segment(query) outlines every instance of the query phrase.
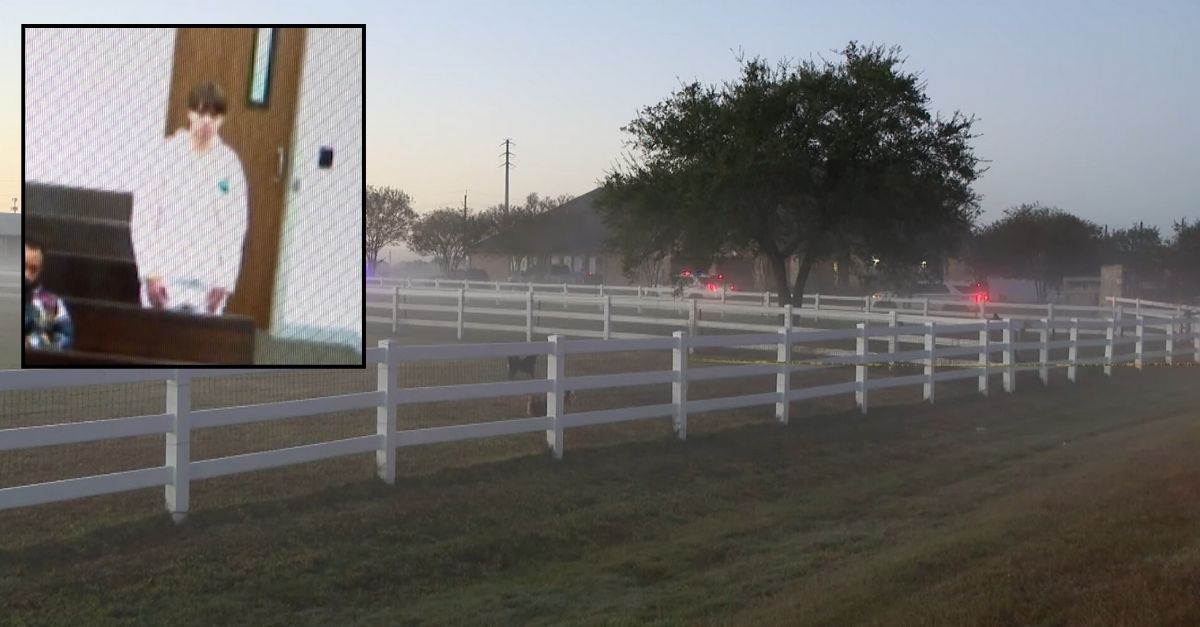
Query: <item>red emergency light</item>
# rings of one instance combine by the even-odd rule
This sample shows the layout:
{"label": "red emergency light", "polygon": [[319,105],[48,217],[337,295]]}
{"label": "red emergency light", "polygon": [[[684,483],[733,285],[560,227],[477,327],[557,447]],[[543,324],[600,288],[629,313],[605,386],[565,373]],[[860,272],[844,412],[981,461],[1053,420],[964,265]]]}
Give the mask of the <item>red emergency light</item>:
{"label": "red emergency light", "polygon": [[708,283],[707,286],[708,290],[714,292],[718,289],[717,288],[716,284],[712,283]]}

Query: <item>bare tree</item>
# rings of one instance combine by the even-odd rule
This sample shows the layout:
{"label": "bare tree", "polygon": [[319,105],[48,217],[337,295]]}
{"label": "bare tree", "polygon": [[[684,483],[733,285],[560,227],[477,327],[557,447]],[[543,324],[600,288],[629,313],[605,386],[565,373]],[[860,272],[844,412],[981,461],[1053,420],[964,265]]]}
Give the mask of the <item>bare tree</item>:
{"label": "bare tree", "polygon": [[367,186],[366,207],[366,257],[372,267],[377,263],[380,252],[384,247],[401,243],[407,238],[411,229],[417,219],[410,196],[401,190],[395,188]]}

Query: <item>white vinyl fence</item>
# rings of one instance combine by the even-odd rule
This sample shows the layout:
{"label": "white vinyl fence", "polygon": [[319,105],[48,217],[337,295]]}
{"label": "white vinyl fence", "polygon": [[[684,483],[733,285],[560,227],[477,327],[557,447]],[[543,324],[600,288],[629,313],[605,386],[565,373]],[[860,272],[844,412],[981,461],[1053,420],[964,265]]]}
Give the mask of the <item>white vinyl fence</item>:
{"label": "white vinyl fence", "polygon": [[[554,458],[562,458],[566,429],[670,416],[677,436],[685,439],[689,416],[699,412],[772,405],[776,420],[787,424],[790,402],[853,393],[858,407],[866,413],[871,391],[902,386],[921,386],[925,400],[934,401],[937,383],[961,379],[977,379],[980,394],[988,395],[991,375],[1002,375],[1004,391],[1016,391],[1016,371],[1037,370],[1046,383],[1051,368],[1066,368],[1068,381],[1075,381],[1079,366],[1099,365],[1110,375],[1115,364],[1132,362],[1139,367],[1152,361],[1200,360],[1200,337],[1193,326],[1182,332],[1172,324],[1162,337],[1147,338],[1145,320],[979,321],[882,326],[862,324],[847,329],[808,331],[781,328],[771,333],[693,336],[683,331],[656,338],[567,340],[557,336],[537,342],[403,346],[387,341],[367,351],[367,361],[377,369],[377,390],[326,397],[193,411],[191,383],[201,378],[265,372],[261,370],[34,370],[0,371],[0,391],[160,381],[166,386],[166,403],[161,412],[150,415],[0,430],[0,451],[22,451],[44,447],[150,435],[164,435],[165,457],[161,466],[0,489],[0,510],[154,487],[164,487],[167,511],[179,522],[187,516],[191,483],[199,480],[344,456],[374,452],[378,477],[394,484],[398,448],[531,432],[543,433]],[[313,444],[193,461],[191,457],[192,434],[205,429],[368,408],[376,409],[376,433]],[[549,363],[545,379],[405,388],[398,371],[401,363],[505,356],[546,355]],[[495,398],[545,393],[546,415],[470,424],[398,430],[397,407],[410,404]],[[671,370],[565,377],[565,361],[578,354],[670,350],[673,358]],[[570,390],[607,389],[652,384],[671,384],[671,403],[565,413],[564,394]],[[777,353],[772,361],[725,366],[689,368],[692,349],[772,345]],[[698,381],[762,376],[775,379],[773,392],[699,400],[689,398],[688,385]],[[853,367],[853,379],[807,387],[792,387],[792,373],[834,366]],[[849,355],[799,363],[791,357],[835,340],[854,341],[857,348]],[[922,374],[873,378],[871,367],[899,362],[923,364]],[[936,341],[942,336],[978,337],[974,343],[941,348]],[[915,338],[916,350],[897,351],[896,339]],[[1016,351],[1038,351],[1038,360],[1020,364]],[[1103,347],[1103,357],[1084,358],[1079,349]],[[1100,330],[1103,339],[1080,339],[1083,330]],[[887,352],[872,352],[871,342],[887,341]],[[1038,341],[1020,341],[1020,330],[1038,335]],[[1067,356],[1051,361],[1052,350]],[[1152,341],[1164,348],[1149,351]],[[1120,338],[1121,328],[1133,333]]]}
{"label": "white vinyl fence", "polygon": [[[950,296],[942,298],[890,298],[878,301],[869,296],[852,296],[817,294],[806,294],[803,298],[803,308],[817,310],[875,312],[885,313],[891,310],[914,314],[985,319],[998,315],[1005,318],[1030,319],[1065,317],[1095,318],[1118,317],[1127,304],[1133,304],[1135,299],[1118,299],[1105,307],[1075,305],[984,302],[976,303]],[[630,286],[542,283],[489,282],[443,279],[414,279],[372,278],[367,280],[368,292],[380,293],[384,290],[465,290],[469,292],[531,292],[537,294],[557,294],[566,296],[621,297],[635,297],[640,300],[653,299],[672,299],[672,288],[662,286]],[[758,304],[766,307],[779,302],[777,295],[767,292],[721,291],[700,300],[705,303]]]}
{"label": "white vinyl fence", "polygon": [[[467,329],[522,334],[528,342],[539,336],[557,335],[609,339],[630,339],[658,337],[680,328],[692,335],[734,332],[773,332],[781,327],[816,331],[831,326],[850,326],[859,322],[897,325],[965,322],[977,319],[974,313],[936,310],[936,316],[915,310],[828,306],[827,300],[851,298],[813,295],[814,306],[795,307],[761,303],[737,303],[703,299],[679,299],[649,295],[621,296],[607,293],[601,296],[546,292],[467,288],[412,289],[395,286],[367,289],[367,323],[390,324],[394,334],[403,326],[455,329],[456,339],[463,340]],[[1071,312],[1091,314],[1082,321],[1132,320],[1121,304],[1106,308],[1090,307],[1057,308],[1052,305],[1042,308],[1046,315],[1039,319],[1020,314],[1009,319],[1033,323],[1043,319],[1053,325]],[[1168,326],[1179,324],[1177,316],[1147,311],[1149,333],[1166,335]],[[1104,336],[1104,329],[1085,324],[1080,331],[1083,336]],[[938,345],[959,345],[963,342],[954,338],[938,338]],[[902,335],[897,341],[910,342],[920,339]],[[1126,325],[1118,325],[1118,335],[1123,337]],[[1034,306],[1016,305],[1019,310]],[[757,347],[774,351],[773,346]]]}

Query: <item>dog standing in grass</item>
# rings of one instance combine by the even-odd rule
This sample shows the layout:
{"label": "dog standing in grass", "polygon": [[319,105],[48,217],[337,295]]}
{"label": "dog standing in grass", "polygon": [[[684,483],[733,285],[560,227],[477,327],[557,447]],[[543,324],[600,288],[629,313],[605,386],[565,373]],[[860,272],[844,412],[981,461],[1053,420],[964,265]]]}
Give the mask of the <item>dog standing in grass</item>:
{"label": "dog standing in grass", "polygon": [[[536,377],[537,354],[527,356],[511,356],[507,357],[508,365],[508,379],[512,380],[524,378],[532,379]],[[526,406],[528,417],[541,417],[547,415],[546,394],[530,394],[527,398]],[[575,395],[574,390],[568,390],[564,395],[563,401],[564,409],[569,407],[574,403]]]}

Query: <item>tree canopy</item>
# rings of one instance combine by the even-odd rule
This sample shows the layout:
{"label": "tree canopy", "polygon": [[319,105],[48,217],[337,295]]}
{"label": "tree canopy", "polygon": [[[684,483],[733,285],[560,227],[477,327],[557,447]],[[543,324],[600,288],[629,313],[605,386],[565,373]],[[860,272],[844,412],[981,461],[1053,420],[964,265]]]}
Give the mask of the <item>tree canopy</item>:
{"label": "tree canopy", "polygon": [[970,264],[980,275],[1030,279],[1035,282],[1039,300],[1045,303],[1048,289],[1060,287],[1064,276],[1097,274],[1103,252],[1103,233],[1099,226],[1055,207],[1033,203],[1007,209],[1002,218],[979,230],[973,239],[969,255]]}
{"label": "tree canopy", "polygon": [[1104,263],[1120,264],[1139,280],[1146,281],[1162,278],[1168,259],[1168,244],[1163,238],[1158,228],[1140,223],[1127,228],[1115,230],[1107,236],[1104,246]]}
{"label": "tree canopy", "polygon": [[384,247],[401,243],[407,238],[412,227],[418,217],[412,206],[411,198],[404,191],[389,187],[367,186],[366,201],[366,221],[365,230],[367,259],[372,266],[377,262],[380,252]]}
{"label": "tree canopy", "polygon": [[[970,187],[982,171],[970,145],[973,119],[956,112],[946,120],[932,112],[919,75],[903,71],[899,49],[850,43],[834,61],[769,64],[759,58],[742,62],[740,79],[719,85],[685,84],[668,99],[644,109],[624,128],[630,153],[605,177],[600,208],[628,269],[648,259],[683,252],[716,256],[733,252],[766,256],[783,302],[800,302],[811,266],[817,261],[849,252],[860,257],[877,256],[896,264],[917,262],[939,252],[956,249],[969,232],[978,211],[977,197]],[[799,258],[799,273],[789,286],[786,264],[793,255]]]}
{"label": "tree canopy", "polygon": [[488,223],[478,215],[464,215],[463,210],[451,208],[442,208],[424,216],[414,225],[409,240],[409,247],[418,254],[432,257],[444,272],[456,270],[463,264],[472,246],[480,240],[486,231]]}
{"label": "tree canopy", "polygon": [[1200,294],[1200,221],[1191,221],[1184,219],[1174,223],[1174,236],[1169,253],[1169,264],[1174,283],[1177,291],[1183,298],[1190,298],[1194,302]]}

